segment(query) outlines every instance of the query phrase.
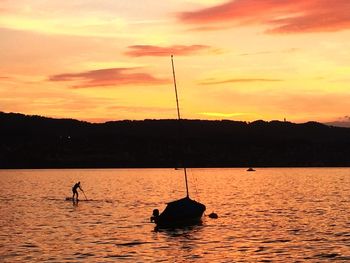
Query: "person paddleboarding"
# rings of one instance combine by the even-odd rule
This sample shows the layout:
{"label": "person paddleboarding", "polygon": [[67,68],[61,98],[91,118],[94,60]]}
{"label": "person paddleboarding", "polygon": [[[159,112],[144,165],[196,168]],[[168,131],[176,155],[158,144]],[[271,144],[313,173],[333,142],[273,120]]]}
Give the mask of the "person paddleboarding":
{"label": "person paddleboarding", "polygon": [[83,190],[80,185],[80,180],[79,182],[75,184],[72,188],[73,195],[72,199],[74,203],[74,198],[76,194],[76,201],[79,201],[78,196],[79,196],[78,193],[77,189],[79,188],[83,193]]}

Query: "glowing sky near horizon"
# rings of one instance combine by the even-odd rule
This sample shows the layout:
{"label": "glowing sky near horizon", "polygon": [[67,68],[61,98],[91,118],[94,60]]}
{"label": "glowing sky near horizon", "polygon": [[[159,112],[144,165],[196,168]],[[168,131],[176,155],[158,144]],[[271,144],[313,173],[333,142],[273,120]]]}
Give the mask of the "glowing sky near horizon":
{"label": "glowing sky near horizon", "polygon": [[165,1],[145,0],[141,1],[91,0],[60,1],[56,0],[0,0],[0,111],[63,118],[73,118],[95,122],[126,119],[149,119],[176,118],[175,99],[173,88],[170,55],[174,54],[182,117],[193,119],[225,119],[251,121],[259,119],[301,122],[311,120],[323,122],[343,119],[350,114],[350,0],[233,0],[229,1],[211,0],[169,0]]}

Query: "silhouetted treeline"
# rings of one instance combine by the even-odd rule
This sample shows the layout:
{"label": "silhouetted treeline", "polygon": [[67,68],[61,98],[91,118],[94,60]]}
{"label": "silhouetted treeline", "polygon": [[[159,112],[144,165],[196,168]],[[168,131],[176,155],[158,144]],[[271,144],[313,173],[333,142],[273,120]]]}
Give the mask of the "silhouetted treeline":
{"label": "silhouetted treeline", "polygon": [[182,136],[179,136],[179,121],[173,120],[117,121],[100,124],[95,124],[68,119],[57,119],[9,113],[0,113],[0,168],[39,168],[126,167],[182,167],[183,156],[188,167],[250,167],[299,166],[350,166],[350,128],[331,127],[313,121],[303,124],[274,121],[270,122],[258,121],[253,122],[186,120],[182,121]]}

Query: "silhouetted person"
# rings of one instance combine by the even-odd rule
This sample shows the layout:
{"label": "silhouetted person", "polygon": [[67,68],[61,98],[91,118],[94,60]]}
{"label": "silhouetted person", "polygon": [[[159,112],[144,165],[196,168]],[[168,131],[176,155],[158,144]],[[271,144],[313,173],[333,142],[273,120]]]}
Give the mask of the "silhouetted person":
{"label": "silhouetted person", "polygon": [[74,198],[76,194],[76,199],[78,202],[78,190],[77,192],[78,187],[81,191],[83,191],[80,185],[80,182],[76,183],[72,188],[73,196],[72,200],[74,201]]}
{"label": "silhouetted person", "polygon": [[151,218],[150,219],[151,222],[155,222],[159,216],[159,210],[158,209],[154,209],[153,212],[153,214]]}

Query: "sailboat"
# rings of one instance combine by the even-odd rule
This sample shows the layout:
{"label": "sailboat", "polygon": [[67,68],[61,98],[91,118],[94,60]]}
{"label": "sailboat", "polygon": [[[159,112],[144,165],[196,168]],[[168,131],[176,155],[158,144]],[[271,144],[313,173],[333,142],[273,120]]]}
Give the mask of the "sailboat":
{"label": "sailboat", "polygon": [[[167,203],[167,205],[163,212],[159,214],[159,210],[154,208],[153,213],[151,218],[151,222],[154,222],[158,228],[162,228],[184,226],[199,224],[206,208],[205,205],[193,200],[189,197],[189,193],[187,177],[187,171],[184,160],[183,163],[183,167],[185,183],[186,191],[186,195],[184,198]],[[173,59],[173,55],[171,55],[171,60],[176,101],[177,109],[177,113],[179,125],[181,124],[181,117],[179,107],[179,103],[176,82],[174,63]]]}

